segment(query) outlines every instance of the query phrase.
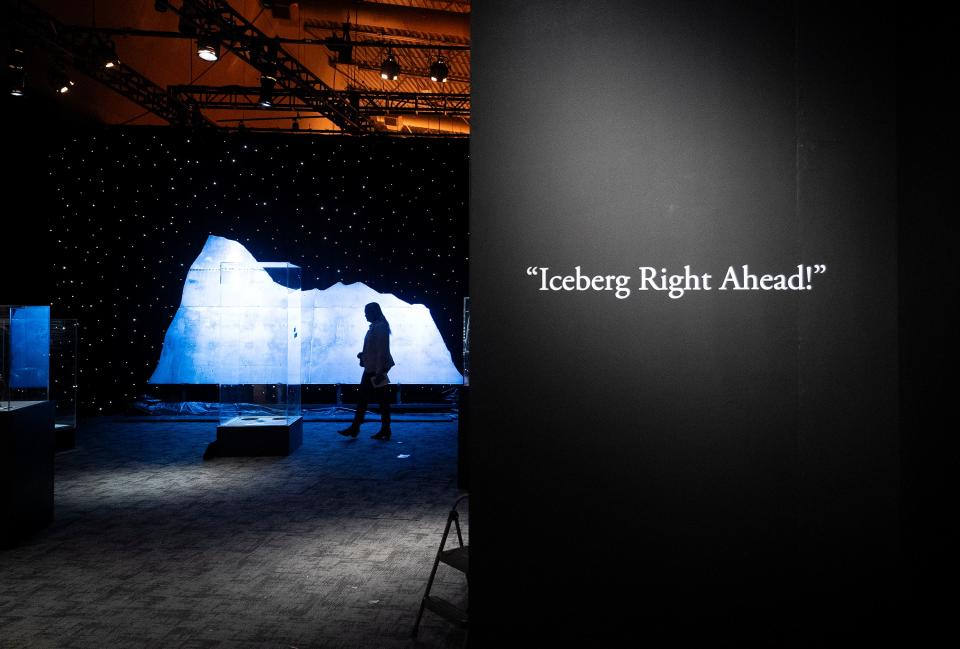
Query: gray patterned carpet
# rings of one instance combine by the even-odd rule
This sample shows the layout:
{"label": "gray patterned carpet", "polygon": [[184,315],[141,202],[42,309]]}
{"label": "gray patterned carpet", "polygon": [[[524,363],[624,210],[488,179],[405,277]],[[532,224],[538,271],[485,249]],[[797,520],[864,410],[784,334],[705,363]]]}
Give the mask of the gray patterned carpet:
{"label": "gray patterned carpet", "polygon": [[[0,553],[0,647],[33,648],[255,648],[394,648],[463,647],[466,634],[429,611],[425,613],[417,641],[409,635],[451,505],[456,500],[456,422],[395,422],[392,442],[370,440],[379,424],[369,422],[355,441],[335,434],[344,422],[306,422],[303,446],[289,457],[200,459],[215,434],[215,422],[133,422],[104,418],[81,422],[77,449],[56,456],[56,522],[27,542]],[[433,591],[465,607],[467,592],[465,576],[442,564]]]}

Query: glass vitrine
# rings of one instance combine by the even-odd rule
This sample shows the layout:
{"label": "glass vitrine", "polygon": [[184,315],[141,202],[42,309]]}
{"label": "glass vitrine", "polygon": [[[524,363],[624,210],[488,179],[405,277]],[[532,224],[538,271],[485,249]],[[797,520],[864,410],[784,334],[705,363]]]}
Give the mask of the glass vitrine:
{"label": "glass vitrine", "polygon": [[252,428],[290,425],[301,418],[301,268],[285,262],[240,263],[225,262],[220,265],[218,341],[220,384],[220,426]]}
{"label": "glass vitrine", "polygon": [[218,453],[232,455],[265,455],[288,454],[301,445],[303,424],[300,400],[301,380],[301,316],[300,267],[284,262],[259,262],[255,264],[224,262],[220,266],[220,299],[217,330],[220,382],[220,424],[217,428]]}
{"label": "glass vitrine", "polygon": [[5,306],[0,309],[0,408],[9,411],[35,402],[48,400],[50,389],[50,357],[51,341],[50,306]]}
{"label": "glass vitrine", "polygon": [[470,297],[464,297],[463,316],[463,330],[462,343],[463,357],[463,385],[469,386],[470,382],[469,380],[470,374],[469,370],[470,358]]}
{"label": "glass vitrine", "polygon": [[75,429],[77,422],[77,396],[78,340],[79,324],[77,319],[57,319],[51,320],[50,331],[50,398],[55,404],[55,419],[58,432],[64,429]]}

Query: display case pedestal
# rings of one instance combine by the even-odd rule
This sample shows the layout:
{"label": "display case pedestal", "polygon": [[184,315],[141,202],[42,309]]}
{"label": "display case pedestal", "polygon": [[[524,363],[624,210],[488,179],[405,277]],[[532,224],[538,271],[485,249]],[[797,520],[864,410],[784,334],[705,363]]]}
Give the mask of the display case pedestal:
{"label": "display case pedestal", "polygon": [[214,455],[221,456],[285,456],[290,454],[301,446],[303,434],[303,417],[244,416],[235,418],[217,427]]}
{"label": "display case pedestal", "polygon": [[60,452],[76,449],[76,427],[57,423],[55,429],[55,451]]}
{"label": "display case pedestal", "polygon": [[0,547],[9,548],[53,521],[54,505],[54,449],[55,445],[54,426],[54,403],[50,401],[10,401],[0,408]]}

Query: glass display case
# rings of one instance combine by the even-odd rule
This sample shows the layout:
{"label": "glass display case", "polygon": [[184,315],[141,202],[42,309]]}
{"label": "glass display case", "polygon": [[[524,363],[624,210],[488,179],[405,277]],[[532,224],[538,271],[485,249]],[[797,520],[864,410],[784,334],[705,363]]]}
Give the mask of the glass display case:
{"label": "glass display case", "polygon": [[470,297],[464,297],[463,316],[463,335],[462,339],[463,359],[463,385],[468,387],[470,383],[469,379],[470,345]]}
{"label": "glass display case", "polygon": [[64,450],[75,446],[74,432],[77,424],[77,394],[78,340],[79,324],[77,319],[52,319],[50,329],[50,399],[55,403],[55,426],[57,434],[57,446],[59,450]]}
{"label": "glass display case", "polygon": [[458,421],[458,447],[457,480],[458,488],[465,491],[469,489],[469,480],[468,476],[469,464],[467,452],[469,443],[470,381],[470,349],[471,345],[470,306],[470,297],[464,297],[463,306],[463,349],[463,384],[458,393],[457,417]]}
{"label": "glass display case", "polygon": [[253,264],[224,261],[220,266],[220,289],[218,330],[220,382],[220,398],[217,454],[246,455],[287,454],[299,446],[302,439],[301,391],[301,268],[285,262],[260,262]]}
{"label": "glass display case", "polygon": [[51,333],[50,306],[0,306],[0,443],[0,521],[0,548],[11,547],[53,521],[55,436],[54,431],[54,403],[49,399]]}
{"label": "glass display case", "polygon": [[0,308],[0,408],[10,411],[31,403],[49,400],[50,386],[50,306],[5,306]]}

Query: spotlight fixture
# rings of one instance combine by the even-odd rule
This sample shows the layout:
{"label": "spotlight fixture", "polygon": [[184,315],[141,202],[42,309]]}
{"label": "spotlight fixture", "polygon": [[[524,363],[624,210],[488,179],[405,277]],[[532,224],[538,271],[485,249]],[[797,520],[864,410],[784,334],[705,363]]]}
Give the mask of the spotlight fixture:
{"label": "spotlight fixture", "polygon": [[277,82],[279,67],[278,62],[279,40],[275,38],[270,40],[264,44],[262,54],[264,60],[257,66],[261,72],[260,85],[260,96],[258,102],[263,108],[269,108],[273,106],[273,92]]}
{"label": "spotlight fixture", "polygon": [[69,93],[72,88],[75,84],[69,77],[62,66],[51,71],[50,80],[52,86],[57,94],[63,95]]}
{"label": "spotlight fixture", "polygon": [[300,131],[299,112],[296,117],[293,118],[291,125],[291,129],[294,131]]}
{"label": "spotlight fixture", "polygon": [[120,61],[117,55],[115,43],[112,41],[108,41],[104,46],[101,52],[100,56],[102,64],[105,69],[114,69],[120,66]]}
{"label": "spotlight fixture", "polygon": [[344,65],[353,63],[353,48],[350,38],[350,23],[343,23],[343,38],[338,40],[335,33],[330,37],[334,42],[329,46],[332,52],[336,54],[336,63]]}
{"label": "spotlight fixture", "polygon": [[273,91],[276,84],[276,77],[268,74],[262,74],[260,82],[260,96],[258,101],[259,105],[265,108],[271,108],[273,105]]}
{"label": "spotlight fixture", "polygon": [[200,37],[197,41],[197,53],[199,58],[205,61],[212,62],[217,61],[220,56],[220,43],[209,37]]}
{"label": "spotlight fixture", "polygon": [[26,77],[24,66],[24,50],[16,46],[12,48],[7,64],[9,81],[9,91],[12,96],[21,96],[25,95]]}
{"label": "spotlight fixture", "polygon": [[392,53],[393,52],[388,52],[387,58],[382,62],[380,75],[382,79],[393,81],[397,80],[400,73],[400,66]]}
{"label": "spotlight fixture", "polygon": [[443,83],[447,83],[449,71],[445,58],[440,54],[437,59],[431,64],[430,71],[430,76],[433,81]]}

